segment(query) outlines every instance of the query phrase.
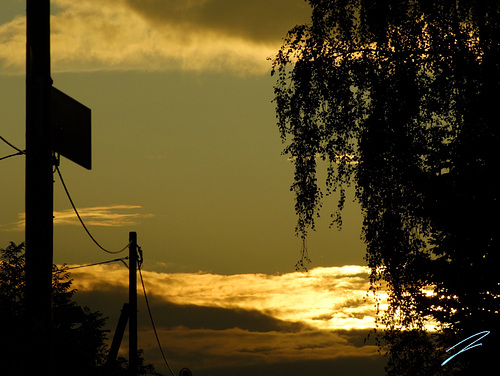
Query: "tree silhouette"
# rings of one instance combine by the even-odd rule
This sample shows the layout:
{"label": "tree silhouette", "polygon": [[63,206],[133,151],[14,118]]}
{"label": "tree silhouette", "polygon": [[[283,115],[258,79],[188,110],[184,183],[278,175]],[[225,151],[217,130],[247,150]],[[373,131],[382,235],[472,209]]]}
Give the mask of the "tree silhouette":
{"label": "tree silhouette", "polygon": [[[66,267],[53,266],[53,303],[54,375],[73,375],[77,376],[100,375],[128,375],[128,367],[126,359],[121,357],[113,364],[105,366],[108,352],[106,341],[108,330],[104,330],[106,320],[101,313],[79,305],[72,299],[77,291],[71,288],[72,281]],[[0,330],[2,337],[0,344],[0,366],[2,374],[9,375],[22,374],[23,366],[29,359],[29,354],[26,354],[24,343],[25,319],[24,315],[25,303],[24,299],[25,281],[25,264],[24,243],[17,245],[11,242],[5,249],[0,249]],[[151,364],[145,364],[141,351],[139,351],[139,375],[159,375]]]}
{"label": "tree silhouette", "polygon": [[[71,288],[71,281],[65,267],[59,268],[53,266],[53,306],[54,328],[54,362],[57,374],[87,375],[95,373],[106,357],[106,330],[103,329],[105,320],[99,311],[92,312],[88,307],[81,307],[72,299],[76,291]],[[25,328],[24,309],[25,305],[24,296],[25,281],[24,274],[25,257],[24,250],[24,242],[18,245],[11,243],[8,247],[0,250],[0,321],[2,336],[0,353],[2,358],[2,372],[9,374],[16,374],[29,359],[29,355],[25,352],[23,332]]]}
{"label": "tree silhouette", "polygon": [[[275,95],[278,124],[287,153],[295,165],[294,183],[291,188],[296,194],[297,233],[305,239],[321,207],[324,193],[317,181],[318,158],[327,162],[326,193],[341,192],[334,221],[340,226],[346,187],[353,181],[364,216],[363,235],[367,248],[366,259],[371,269],[371,283],[374,290],[388,288],[389,309],[379,316],[379,323],[384,325],[391,357],[387,368],[391,374],[467,374],[469,366],[481,367],[493,352],[493,336],[498,334],[498,303],[500,278],[496,270],[499,259],[498,230],[499,219],[497,214],[499,185],[494,173],[500,161],[497,151],[499,136],[496,104],[500,87],[500,5],[499,1],[347,0],[309,0],[312,10],[311,23],[297,26],[289,32],[273,62],[273,74],[277,76]],[[480,359],[460,355],[445,369],[439,367],[447,347],[481,330],[491,330],[492,334],[476,354]],[[427,360],[418,370],[410,366],[411,337]],[[439,335],[432,335],[424,330],[430,318],[439,325]]]}

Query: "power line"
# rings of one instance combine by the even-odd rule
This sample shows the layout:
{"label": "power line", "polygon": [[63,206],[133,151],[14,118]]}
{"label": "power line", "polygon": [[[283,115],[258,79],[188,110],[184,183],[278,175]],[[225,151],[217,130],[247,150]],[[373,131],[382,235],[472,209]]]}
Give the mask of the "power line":
{"label": "power line", "polygon": [[0,161],[14,156],[26,154],[22,152],[18,152],[18,153],[11,154],[0,158]]}
{"label": "power line", "polygon": [[24,154],[25,154],[25,151],[18,148],[5,139],[4,137],[0,136],[0,139],[5,143],[17,151],[19,152],[13,155]]}
{"label": "power line", "polygon": [[61,173],[57,164],[55,168],[58,174],[61,181],[62,185],[69,200],[75,213],[81,224],[84,229],[93,242],[102,250],[107,253],[113,254],[117,254],[122,252],[126,250],[129,246],[130,243],[125,246],[125,247],[118,251],[110,251],[106,249],[102,246],[100,244],[93,236],[88,229],[81,217],[75,205],[67,188]]}
{"label": "power line", "polygon": [[70,270],[88,267],[94,266],[111,263],[116,262],[122,262],[128,269],[128,265],[124,261],[129,259],[128,255],[127,257],[121,258],[100,262],[87,264],[71,267],[66,267],[66,270]]}
{"label": "power line", "polygon": [[[176,376],[165,356],[162,346],[160,342],[152,314],[143,279],[140,265],[138,268],[143,291],[147,308],[151,323],[155,336],[157,343],[163,359],[172,376]],[[140,251],[140,247],[138,247],[139,249]],[[141,250],[140,253],[142,254]]]}
{"label": "power line", "polygon": [[12,148],[18,152],[0,158],[0,161],[14,156],[21,155],[25,154],[25,151],[18,148],[5,139],[4,137],[0,136],[0,139],[5,143]]}
{"label": "power line", "polygon": [[[78,219],[88,235],[97,246],[102,250],[108,253],[112,254],[116,254],[120,253],[124,251],[128,248],[129,244],[128,244],[123,248],[118,251],[110,251],[106,249],[102,246],[97,241],[90,232],[80,216],[68,190],[61,173],[57,164],[55,168],[58,174],[66,194]],[[4,137],[0,136],[0,139],[5,143],[17,151],[18,152],[0,158],[0,161],[14,156],[26,154],[26,151],[20,149],[15,146],[5,139]]]}

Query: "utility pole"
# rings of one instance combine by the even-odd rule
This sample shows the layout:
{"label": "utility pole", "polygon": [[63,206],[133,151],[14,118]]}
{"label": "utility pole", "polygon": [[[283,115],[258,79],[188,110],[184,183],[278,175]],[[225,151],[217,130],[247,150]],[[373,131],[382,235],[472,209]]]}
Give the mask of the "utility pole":
{"label": "utility pole", "polygon": [[53,353],[52,338],[52,273],[53,251],[53,155],[51,142],[50,95],[52,84],[50,62],[50,0],[27,0],[26,87],[26,183],[25,202],[26,224],[25,230],[26,250],[27,349],[26,354],[30,358],[26,360],[27,374],[51,374]]}
{"label": "utility pole", "polygon": [[138,347],[137,328],[137,236],[136,232],[130,232],[129,235],[129,376],[137,376],[138,372],[138,366],[137,351]]}
{"label": "utility pole", "polygon": [[26,353],[30,360],[25,363],[26,375],[33,375],[43,373],[52,374],[53,366],[52,274],[53,256],[53,169],[55,162],[54,151],[87,169],[91,169],[91,110],[52,86],[50,52],[50,0],[27,0],[26,13],[26,169],[25,193],[26,289]]}

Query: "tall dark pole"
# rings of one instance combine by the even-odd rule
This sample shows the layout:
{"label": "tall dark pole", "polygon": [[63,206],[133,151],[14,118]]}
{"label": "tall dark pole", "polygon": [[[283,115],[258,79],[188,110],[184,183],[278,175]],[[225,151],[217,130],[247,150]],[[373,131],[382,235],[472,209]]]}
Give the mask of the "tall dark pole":
{"label": "tall dark pole", "polygon": [[29,360],[26,364],[28,368],[35,368],[36,372],[30,374],[51,373],[52,362],[52,282],[53,242],[53,157],[50,130],[50,89],[52,84],[50,66],[50,0],[27,0],[26,86],[26,182],[25,201],[26,223],[25,231],[26,249],[26,293],[28,334],[27,339]]}
{"label": "tall dark pole", "polygon": [[136,232],[130,232],[129,235],[129,313],[129,376],[137,376],[138,370],[137,347],[138,349],[137,328],[137,236]]}

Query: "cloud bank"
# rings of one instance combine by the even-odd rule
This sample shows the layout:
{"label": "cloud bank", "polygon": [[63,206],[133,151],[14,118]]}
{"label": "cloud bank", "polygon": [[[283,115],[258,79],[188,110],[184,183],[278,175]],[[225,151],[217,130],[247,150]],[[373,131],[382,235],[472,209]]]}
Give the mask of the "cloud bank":
{"label": "cloud bank", "polygon": [[[288,30],[297,24],[307,22],[311,11],[303,0],[243,0],[239,1],[221,0],[111,0],[104,2],[96,0],[53,0],[51,21],[52,71],[138,70],[145,71],[172,70],[225,72],[241,75],[269,73],[270,66],[266,58],[275,54]],[[3,72],[19,73],[24,71],[25,57],[25,15],[19,15],[11,21],[0,26],[0,66]]]}
{"label": "cloud bank", "polygon": [[[316,268],[307,273],[300,272],[277,275],[254,274],[222,275],[207,273],[167,273],[142,272],[155,322],[164,350],[175,369],[188,367],[199,375],[244,375],[267,374],[292,376],[311,372],[315,368],[323,374],[350,375],[383,375],[383,361],[373,340],[364,343],[374,325],[374,302],[368,295],[368,268],[359,266],[344,267]],[[122,304],[127,301],[127,270],[121,265],[76,269],[72,270],[73,286],[78,289],[77,298],[94,309],[98,309],[107,314],[111,311],[117,316]],[[144,304],[139,309],[140,347],[144,349],[147,360],[154,361],[158,369],[162,369],[156,342]]]}
{"label": "cloud bank", "polygon": [[[156,300],[177,305],[192,305],[200,307],[210,307],[239,310],[257,310],[280,320],[290,322],[300,322],[309,327],[321,330],[346,329],[368,329],[374,327],[374,302],[367,293],[369,288],[367,267],[357,266],[342,266],[344,267],[316,268],[307,273],[298,272],[275,276],[259,274],[220,275],[208,273],[172,273],[143,272],[149,292]],[[127,288],[128,280],[126,276],[127,271],[118,266],[98,273],[100,278],[94,278],[95,269],[91,271],[76,271],[76,282],[80,291],[108,290],[112,288]]]}

